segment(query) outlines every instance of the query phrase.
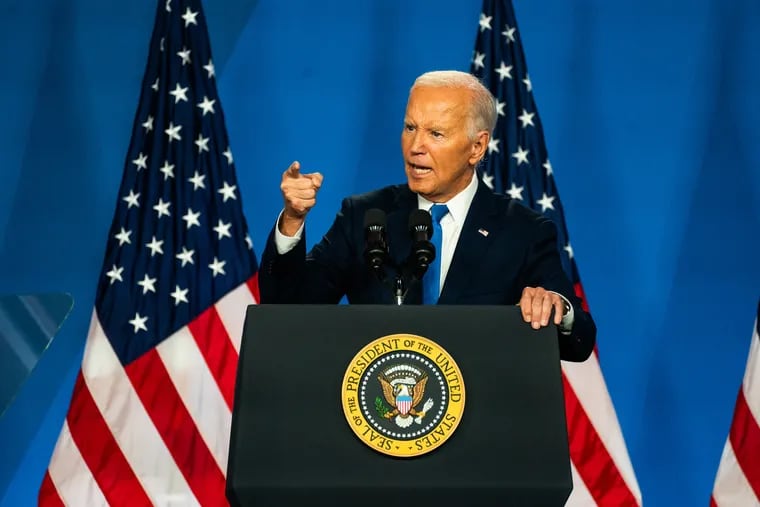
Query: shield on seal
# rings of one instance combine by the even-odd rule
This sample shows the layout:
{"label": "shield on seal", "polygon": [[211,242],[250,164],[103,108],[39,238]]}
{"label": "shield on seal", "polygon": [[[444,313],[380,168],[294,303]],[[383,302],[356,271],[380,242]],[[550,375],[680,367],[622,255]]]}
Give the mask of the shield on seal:
{"label": "shield on seal", "polygon": [[408,395],[401,394],[396,397],[396,404],[397,408],[402,415],[407,415],[410,409],[411,409],[412,397]]}

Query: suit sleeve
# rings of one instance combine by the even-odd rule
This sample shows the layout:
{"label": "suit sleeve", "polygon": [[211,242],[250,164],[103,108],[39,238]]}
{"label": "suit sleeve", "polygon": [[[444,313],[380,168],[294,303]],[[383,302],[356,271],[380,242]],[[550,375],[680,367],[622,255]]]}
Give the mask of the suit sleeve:
{"label": "suit sleeve", "polygon": [[262,268],[259,274],[259,285],[262,303],[269,304],[337,304],[346,293],[352,265],[354,226],[352,201],[344,199],[341,208],[329,230],[307,255],[306,250],[306,227],[301,238],[293,249],[282,255],[278,254],[275,242],[275,228],[270,233],[262,258]]}
{"label": "suit sleeve", "polygon": [[564,334],[557,330],[560,349],[560,356],[562,360],[575,362],[583,362],[592,354],[596,341],[596,326],[590,314],[583,309],[581,300],[577,296],[571,282],[563,269],[557,243],[556,225],[545,217],[539,217],[534,239],[527,254],[522,286],[540,287],[559,293],[569,300],[573,307],[574,313],[574,322],[569,334]]}

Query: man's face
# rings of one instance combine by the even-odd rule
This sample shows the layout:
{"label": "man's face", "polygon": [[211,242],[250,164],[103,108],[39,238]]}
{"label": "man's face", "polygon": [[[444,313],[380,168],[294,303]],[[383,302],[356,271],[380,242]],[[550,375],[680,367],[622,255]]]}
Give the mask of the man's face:
{"label": "man's face", "polygon": [[488,146],[489,135],[486,131],[478,132],[474,140],[468,137],[468,117],[471,92],[461,88],[429,87],[422,86],[413,88],[408,101],[401,143],[408,183],[411,190],[434,202],[446,202],[470,184],[474,168]]}

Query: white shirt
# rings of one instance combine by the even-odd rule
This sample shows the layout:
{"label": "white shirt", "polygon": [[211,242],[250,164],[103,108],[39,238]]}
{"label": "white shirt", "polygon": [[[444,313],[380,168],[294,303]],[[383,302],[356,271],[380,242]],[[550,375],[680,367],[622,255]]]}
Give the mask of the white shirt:
{"label": "white shirt", "polygon": [[439,296],[444,284],[448,270],[469,209],[472,201],[477,191],[478,181],[475,172],[470,184],[458,194],[445,203],[435,203],[426,199],[418,194],[418,207],[429,212],[434,204],[445,204],[448,208],[448,213],[441,219],[442,239],[441,252],[439,252],[441,262],[440,273]]}
{"label": "white shirt", "polygon": [[[439,291],[442,290],[462,228],[472,201],[477,191],[478,185],[477,173],[475,171],[471,181],[465,189],[445,203],[433,203],[418,194],[418,208],[429,211],[434,204],[445,204],[449,211],[441,220],[442,236],[442,246],[440,254],[441,264]],[[275,227],[275,242],[277,250],[280,255],[287,253],[294,248],[301,238],[304,226],[302,225],[293,237],[286,236],[279,231],[279,227]],[[563,299],[569,308],[568,312],[563,318],[559,326],[563,332],[570,332],[574,318],[574,312],[572,304],[561,294],[555,293]],[[282,211],[277,221],[278,225],[282,214]]]}

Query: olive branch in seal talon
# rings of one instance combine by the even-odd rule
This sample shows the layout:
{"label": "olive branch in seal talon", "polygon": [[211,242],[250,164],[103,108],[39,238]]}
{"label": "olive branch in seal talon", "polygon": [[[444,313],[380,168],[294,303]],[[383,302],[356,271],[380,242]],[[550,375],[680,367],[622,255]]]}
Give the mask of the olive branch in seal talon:
{"label": "olive branch in seal talon", "polygon": [[382,418],[386,417],[386,414],[388,414],[390,410],[384,403],[381,397],[380,398],[379,396],[375,398],[375,409],[379,416]]}

